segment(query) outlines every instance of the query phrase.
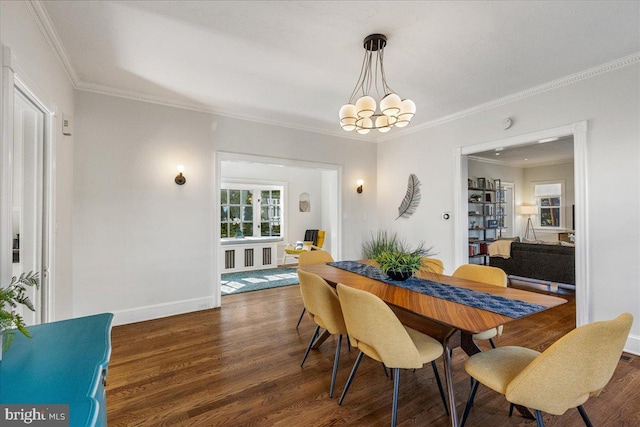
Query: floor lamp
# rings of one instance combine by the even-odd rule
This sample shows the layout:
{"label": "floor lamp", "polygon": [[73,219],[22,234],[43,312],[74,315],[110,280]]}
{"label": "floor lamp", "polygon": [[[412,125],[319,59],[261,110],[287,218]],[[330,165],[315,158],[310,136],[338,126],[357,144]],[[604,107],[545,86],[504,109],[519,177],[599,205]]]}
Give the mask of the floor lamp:
{"label": "floor lamp", "polygon": [[531,216],[538,213],[538,208],[534,205],[521,205],[521,214],[528,215],[528,218],[524,236],[523,239],[526,240],[530,240],[530,230],[533,235],[533,240],[537,240],[534,228],[532,223]]}

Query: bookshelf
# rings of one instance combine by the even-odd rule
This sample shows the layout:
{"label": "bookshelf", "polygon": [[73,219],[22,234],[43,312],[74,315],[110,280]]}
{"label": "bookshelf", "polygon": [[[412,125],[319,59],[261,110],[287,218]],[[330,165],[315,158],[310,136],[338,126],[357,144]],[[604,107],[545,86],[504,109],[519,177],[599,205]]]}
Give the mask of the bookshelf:
{"label": "bookshelf", "polygon": [[504,190],[499,179],[476,178],[468,180],[468,235],[469,263],[488,265],[489,261],[488,247],[490,243],[501,237],[504,221]]}

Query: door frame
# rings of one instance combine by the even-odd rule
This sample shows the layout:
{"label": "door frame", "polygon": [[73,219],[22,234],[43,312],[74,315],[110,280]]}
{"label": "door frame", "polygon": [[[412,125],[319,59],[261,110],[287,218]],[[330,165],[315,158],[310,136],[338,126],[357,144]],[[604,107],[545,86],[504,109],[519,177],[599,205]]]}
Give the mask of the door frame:
{"label": "door frame", "polygon": [[[213,204],[214,220],[213,227],[217,227],[220,222],[220,192],[222,180],[221,171],[223,161],[246,163],[255,163],[288,167],[317,169],[335,175],[335,187],[323,189],[323,194],[327,191],[329,197],[336,197],[330,202],[331,210],[328,216],[331,230],[331,253],[337,259],[341,259],[342,239],[342,166],[333,164],[254,155],[221,151],[215,151],[213,155],[214,182],[212,186],[214,191]],[[220,269],[221,241],[219,230],[214,228],[213,235],[213,267],[213,279],[215,288],[214,295],[214,307],[221,306],[221,273]],[[286,228],[288,233],[289,227]]]}
{"label": "door frame", "polygon": [[454,189],[455,193],[454,208],[456,221],[454,235],[455,242],[454,246],[456,267],[466,263],[465,257],[467,253],[468,237],[466,210],[466,185],[468,176],[467,163],[467,156],[477,153],[502,148],[509,148],[529,144],[540,139],[573,135],[574,145],[574,162],[575,220],[574,229],[576,233],[575,256],[576,300],[576,325],[580,326],[589,323],[591,319],[590,307],[591,295],[591,286],[588,268],[588,252],[589,242],[587,209],[588,205],[587,190],[588,186],[587,175],[587,144],[589,132],[588,121],[581,121],[567,125],[468,146],[460,147],[455,150],[454,177]]}
{"label": "door frame", "polygon": [[55,174],[55,145],[53,141],[54,118],[56,114],[56,108],[29,78],[19,66],[9,47],[0,44],[2,52],[0,59],[2,71],[0,75],[1,100],[0,115],[2,132],[0,136],[0,175],[2,182],[0,190],[0,280],[2,284],[9,283],[12,273],[12,216],[13,180],[14,96],[15,90],[19,91],[44,114],[43,143],[43,175],[42,198],[42,231],[40,293],[39,321],[45,323],[50,322],[53,318],[55,287],[55,249],[55,236],[53,224],[55,224]]}

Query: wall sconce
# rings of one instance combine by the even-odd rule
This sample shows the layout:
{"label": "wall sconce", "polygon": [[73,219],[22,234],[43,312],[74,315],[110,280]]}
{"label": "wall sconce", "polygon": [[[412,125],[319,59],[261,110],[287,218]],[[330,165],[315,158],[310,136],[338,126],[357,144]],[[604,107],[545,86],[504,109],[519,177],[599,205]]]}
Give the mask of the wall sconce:
{"label": "wall sconce", "polygon": [[183,175],[184,167],[183,165],[179,165],[178,164],[177,169],[179,173],[178,174],[175,178],[175,183],[179,185],[182,185],[186,183],[186,179]]}
{"label": "wall sconce", "polygon": [[361,194],[363,191],[363,187],[364,181],[360,179],[360,180],[357,181],[357,184],[358,186],[356,190],[358,194]]}

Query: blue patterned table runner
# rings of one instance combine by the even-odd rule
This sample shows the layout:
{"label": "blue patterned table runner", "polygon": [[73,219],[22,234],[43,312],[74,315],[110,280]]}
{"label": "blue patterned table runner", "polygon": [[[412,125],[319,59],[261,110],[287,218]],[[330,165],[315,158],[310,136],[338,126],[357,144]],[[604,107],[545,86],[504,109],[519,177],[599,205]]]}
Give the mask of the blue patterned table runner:
{"label": "blue patterned table runner", "polygon": [[353,261],[328,262],[328,265],[358,274],[376,280],[395,286],[402,287],[417,292],[438,298],[507,316],[513,318],[518,318],[544,310],[545,306],[507,298],[497,295],[449,285],[415,277],[411,277],[405,281],[396,281],[391,279],[377,267]]}

